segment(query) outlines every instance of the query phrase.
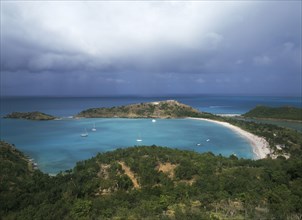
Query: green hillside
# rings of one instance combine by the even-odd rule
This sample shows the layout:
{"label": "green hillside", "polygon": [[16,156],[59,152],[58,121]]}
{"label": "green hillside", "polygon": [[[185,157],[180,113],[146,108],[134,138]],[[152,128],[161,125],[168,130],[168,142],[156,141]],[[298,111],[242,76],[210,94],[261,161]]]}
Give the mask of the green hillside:
{"label": "green hillside", "polygon": [[245,117],[262,118],[282,119],[291,120],[298,120],[302,121],[302,110],[301,108],[291,107],[288,106],[275,108],[273,107],[261,106],[257,106],[257,107],[242,115]]}
{"label": "green hillside", "polygon": [[0,141],[0,205],[1,209],[0,210],[0,216],[4,216],[8,209],[12,212],[17,211],[20,203],[24,201],[18,201],[18,197],[22,198],[26,195],[24,190],[28,182],[30,182],[32,179],[33,170],[29,161],[22,152],[18,151],[15,147],[5,142]]}
{"label": "green hillside", "polygon": [[220,156],[215,156],[211,153],[198,154],[193,152],[153,146],[133,147],[100,154],[91,159],[78,162],[75,168],[52,177],[37,171],[30,171],[24,155],[4,142],[0,142],[0,172],[1,176],[0,187],[0,216],[4,219],[148,219],[291,219],[298,219],[302,212],[302,162],[298,159],[288,159],[280,158],[275,160],[267,159],[258,161],[239,159],[234,156],[227,158]]}
{"label": "green hillside", "polygon": [[93,108],[85,110],[79,113],[76,117],[97,118],[110,118],[114,117],[127,118],[170,118],[193,117],[198,117],[202,115],[202,113],[195,109],[187,105],[178,102],[174,100],[169,100],[165,101],[144,103],[108,108]]}
{"label": "green hillside", "polygon": [[56,117],[40,112],[36,111],[34,112],[14,112],[3,117],[6,118],[22,119],[33,120],[54,120]]}

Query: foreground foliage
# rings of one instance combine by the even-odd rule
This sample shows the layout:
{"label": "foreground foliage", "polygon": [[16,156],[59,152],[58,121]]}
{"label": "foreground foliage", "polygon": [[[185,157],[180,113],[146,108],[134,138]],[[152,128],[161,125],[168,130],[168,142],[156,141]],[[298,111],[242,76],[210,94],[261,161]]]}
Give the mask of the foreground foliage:
{"label": "foreground foliage", "polygon": [[[290,219],[301,219],[302,213],[302,162],[298,156],[285,160],[282,156],[275,160],[265,159],[257,161],[242,159],[232,156],[228,158],[207,153],[201,154],[193,152],[153,146],[133,147],[100,154],[89,160],[78,162],[75,168],[52,177],[39,171],[31,170],[23,154],[10,145],[4,142],[0,142],[0,177],[0,216],[4,219],[128,219]],[[134,180],[138,181],[138,186],[134,186]]]}

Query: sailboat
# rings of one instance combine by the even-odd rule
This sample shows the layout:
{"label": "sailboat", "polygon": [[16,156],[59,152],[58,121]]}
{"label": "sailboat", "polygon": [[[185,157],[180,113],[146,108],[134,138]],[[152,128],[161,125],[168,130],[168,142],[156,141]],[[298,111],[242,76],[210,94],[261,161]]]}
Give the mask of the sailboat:
{"label": "sailboat", "polygon": [[138,142],[142,142],[142,139],[140,138],[140,134],[139,137],[136,141]]}
{"label": "sailboat", "polygon": [[88,135],[87,130],[85,128],[85,133],[83,133],[82,132],[81,137],[87,137]]}
{"label": "sailboat", "polygon": [[157,121],[154,119],[152,119],[152,122],[155,123]]}
{"label": "sailboat", "polygon": [[91,130],[95,132],[96,131],[95,124],[94,122],[94,125],[92,129]]}

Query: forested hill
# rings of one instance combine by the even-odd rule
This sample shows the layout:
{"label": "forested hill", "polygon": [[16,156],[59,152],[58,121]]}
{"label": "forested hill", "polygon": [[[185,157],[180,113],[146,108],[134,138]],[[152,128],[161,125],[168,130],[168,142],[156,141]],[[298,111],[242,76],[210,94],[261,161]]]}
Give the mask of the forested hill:
{"label": "forested hill", "polygon": [[273,107],[261,106],[257,106],[257,107],[242,115],[245,117],[262,118],[282,119],[291,120],[298,120],[302,121],[302,109],[300,108],[292,107],[288,106],[275,108]]}
{"label": "forested hill", "polygon": [[[0,149],[1,179],[1,183],[3,183],[2,181],[9,181],[11,185],[10,187],[12,187],[18,185],[16,182],[25,178],[32,173],[32,167],[30,162],[27,157],[13,146],[5,142],[1,141],[0,142]],[[1,185],[1,189],[3,189],[2,186],[4,185]],[[15,178],[15,180],[12,179]]]}
{"label": "forested hill", "polygon": [[4,142],[0,142],[0,191],[0,216],[4,219],[128,219],[271,219],[298,219],[302,214],[302,162],[298,159],[289,159],[279,158],[275,160],[268,159],[255,161],[251,160],[237,159],[234,155],[227,158],[220,156],[215,156],[211,153],[200,154],[192,152],[154,146],[134,147],[100,154],[89,160],[78,162],[74,169],[53,177],[40,172],[27,170],[27,164],[23,154],[19,152]]}
{"label": "forested hill", "polygon": [[6,118],[22,119],[33,120],[53,120],[57,117],[40,112],[37,111],[33,112],[14,112],[3,117]]}
{"label": "forested hill", "polygon": [[124,106],[115,107],[107,108],[93,108],[85,110],[79,113],[76,117],[97,118],[109,118],[113,117],[138,118],[170,118],[193,117],[201,117],[202,113],[195,109],[187,105],[178,102],[174,100],[163,101],[146,103],[135,104]]}

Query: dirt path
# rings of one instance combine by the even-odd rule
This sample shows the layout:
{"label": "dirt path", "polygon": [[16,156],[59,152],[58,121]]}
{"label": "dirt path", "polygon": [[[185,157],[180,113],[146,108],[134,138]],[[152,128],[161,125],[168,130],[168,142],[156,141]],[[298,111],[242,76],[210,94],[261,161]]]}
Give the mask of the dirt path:
{"label": "dirt path", "polygon": [[133,184],[134,188],[140,188],[140,185],[139,185],[137,180],[134,175],[134,174],[130,169],[123,161],[119,161],[118,163],[122,166],[122,168],[125,172],[126,176],[127,174],[128,176],[131,180]]}
{"label": "dirt path", "polygon": [[169,178],[173,179],[174,177],[174,171],[175,169],[178,165],[173,164],[169,163],[160,163],[158,167],[158,171],[161,171],[169,176]]}

